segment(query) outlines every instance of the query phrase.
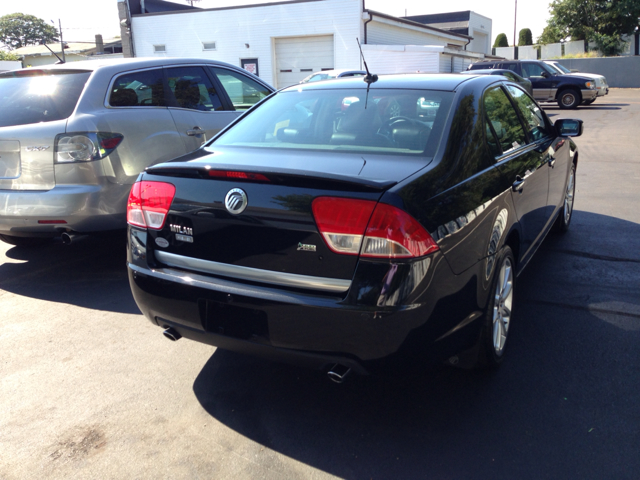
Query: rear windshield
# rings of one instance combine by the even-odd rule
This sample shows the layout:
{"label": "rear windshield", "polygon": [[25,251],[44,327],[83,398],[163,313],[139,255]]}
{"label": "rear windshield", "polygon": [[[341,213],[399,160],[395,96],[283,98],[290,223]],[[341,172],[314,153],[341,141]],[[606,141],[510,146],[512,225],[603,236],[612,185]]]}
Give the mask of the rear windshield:
{"label": "rear windshield", "polygon": [[451,92],[419,90],[371,89],[368,94],[365,89],[316,89],[310,90],[287,90],[271,98],[214,141],[214,145],[315,150],[332,150],[423,155],[431,156],[435,151],[453,96]]}
{"label": "rear windshield", "polygon": [[7,72],[0,74],[0,127],[21,125],[54,121],[68,118],[74,110],[85,84],[91,73],[87,71],[38,70],[30,71]]}

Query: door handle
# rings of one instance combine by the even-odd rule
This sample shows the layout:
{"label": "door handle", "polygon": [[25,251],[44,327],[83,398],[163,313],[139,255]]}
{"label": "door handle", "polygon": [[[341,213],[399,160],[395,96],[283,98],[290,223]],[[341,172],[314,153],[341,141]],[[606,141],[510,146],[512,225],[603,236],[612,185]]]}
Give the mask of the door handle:
{"label": "door handle", "polygon": [[198,126],[194,126],[193,129],[190,129],[186,131],[186,134],[189,136],[197,136],[205,134],[206,132],[199,127]]}
{"label": "door handle", "polygon": [[548,160],[548,165],[553,168],[555,164],[556,158],[552,156],[549,156],[547,162]]}
{"label": "door handle", "polygon": [[518,175],[515,181],[512,185],[512,191],[515,192],[522,193],[524,187],[525,181],[523,178]]}

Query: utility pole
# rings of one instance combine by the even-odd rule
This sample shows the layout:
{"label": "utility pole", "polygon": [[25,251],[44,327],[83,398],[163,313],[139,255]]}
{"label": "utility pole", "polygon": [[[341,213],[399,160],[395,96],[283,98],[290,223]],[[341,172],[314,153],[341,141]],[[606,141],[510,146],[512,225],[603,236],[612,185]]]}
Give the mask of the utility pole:
{"label": "utility pole", "polygon": [[516,31],[517,13],[517,0],[515,0],[515,4],[514,23],[514,27],[513,46],[516,47]]}
{"label": "utility pole", "polygon": [[63,63],[66,63],[66,59],[65,56],[63,39],[62,34],[61,24],[61,20],[59,18],[59,28],[60,40],[61,48]]}

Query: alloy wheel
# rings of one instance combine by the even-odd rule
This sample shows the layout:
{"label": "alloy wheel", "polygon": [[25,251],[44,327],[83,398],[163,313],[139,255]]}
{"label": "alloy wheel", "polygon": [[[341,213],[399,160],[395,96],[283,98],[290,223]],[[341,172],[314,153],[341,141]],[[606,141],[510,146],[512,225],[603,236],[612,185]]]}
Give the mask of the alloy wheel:
{"label": "alloy wheel", "polygon": [[508,332],[511,315],[513,299],[513,266],[510,258],[505,258],[500,269],[498,281],[496,287],[493,310],[493,330],[492,334],[494,350],[497,356],[501,356],[504,350]]}
{"label": "alloy wheel", "polygon": [[564,220],[565,224],[569,223],[572,213],[574,200],[575,184],[575,169],[576,168],[572,167],[567,183],[564,201]]}

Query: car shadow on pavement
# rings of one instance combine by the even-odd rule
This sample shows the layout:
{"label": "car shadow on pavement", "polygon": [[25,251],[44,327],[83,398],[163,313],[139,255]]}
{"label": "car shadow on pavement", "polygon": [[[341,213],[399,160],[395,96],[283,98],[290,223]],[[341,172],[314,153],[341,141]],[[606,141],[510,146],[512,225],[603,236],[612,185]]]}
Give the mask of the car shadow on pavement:
{"label": "car shadow on pavement", "polygon": [[80,306],[85,308],[131,314],[140,313],[130,292],[126,267],[126,239],[124,231],[99,237],[83,237],[69,245],[65,245],[58,239],[39,247],[9,247],[5,254],[6,259],[0,266],[0,289],[14,294],[37,299]]}
{"label": "car shadow on pavement", "polygon": [[[518,279],[516,312],[510,337],[509,356],[498,372],[463,371],[442,366],[422,373],[400,371],[363,377],[352,375],[340,386],[329,381],[322,373],[217,350],[204,366],[193,384],[194,395],[209,415],[231,429],[265,447],[327,473],[343,478],[630,478],[640,470],[640,457],[635,449],[639,440],[636,387],[640,384],[640,319],[639,224],[601,215],[575,211],[571,230],[565,236],[549,235],[532,263]],[[603,242],[593,243],[604,236],[613,243],[602,249]],[[627,282],[620,286],[620,276]]]}

